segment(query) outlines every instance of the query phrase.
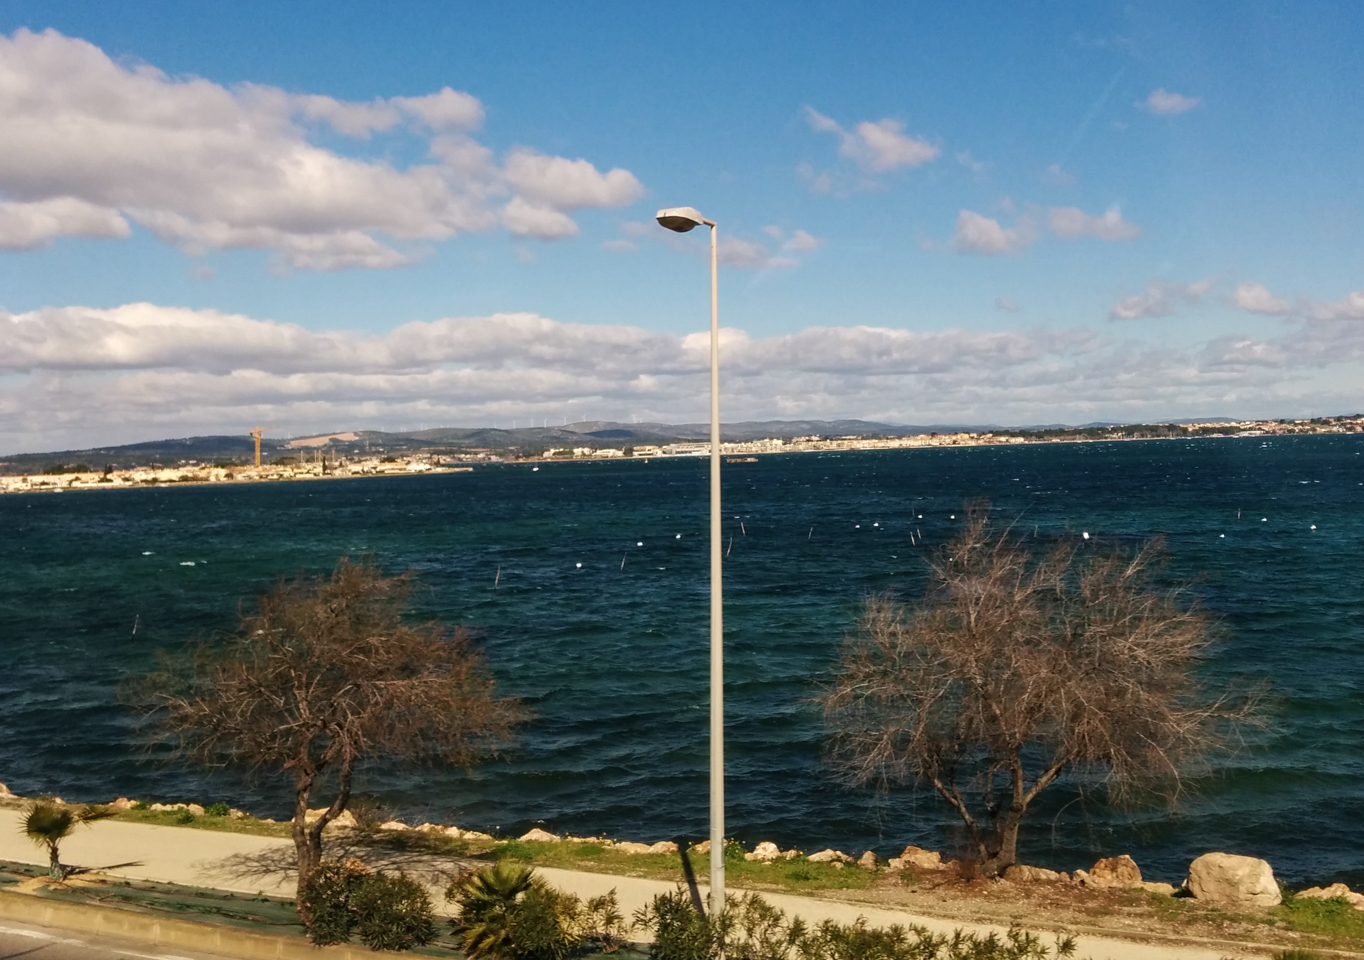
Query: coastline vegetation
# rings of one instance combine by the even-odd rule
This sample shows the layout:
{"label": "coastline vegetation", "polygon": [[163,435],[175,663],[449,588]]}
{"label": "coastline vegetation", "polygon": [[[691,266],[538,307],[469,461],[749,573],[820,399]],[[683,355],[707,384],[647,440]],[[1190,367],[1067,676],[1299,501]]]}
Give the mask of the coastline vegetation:
{"label": "coastline vegetation", "polygon": [[997,876],[1016,863],[1019,832],[1031,804],[1042,791],[1068,778],[1081,786],[1096,783],[1113,803],[1155,795],[1173,804],[1180,794],[1183,773],[1210,755],[1232,749],[1239,726],[1259,720],[1259,690],[1211,689],[1199,681],[1197,668],[1213,638],[1212,623],[1180,589],[1158,589],[1153,578],[1163,547],[1157,539],[1133,554],[1061,542],[1041,553],[1011,529],[992,526],[987,503],[968,504],[963,531],[934,554],[926,594],[913,606],[887,595],[870,598],[822,699],[835,767],[849,785],[881,787],[920,784],[931,787],[963,822],[969,841],[969,856],[986,877]]}
{"label": "coastline vegetation", "polygon": [[[125,693],[177,755],[204,764],[287,778],[296,797],[290,832],[296,849],[299,903],[306,910],[303,888],[322,860],[322,832],[347,810],[357,767],[374,759],[410,764],[445,763],[468,767],[505,744],[524,713],[517,701],[498,697],[484,657],[466,633],[433,623],[417,628],[402,623],[402,611],[412,589],[410,576],[385,577],[373,563],[353,563],[343,557],[329,577],[283,581],[261,597],[231,635],[195,645],[187,654],[160,656],[160,669],[131,683]],[[331,798],[318,815],[309,817],[310,801],[321,791]],[[181,823],[194,816],[187,810],[175,815]]]}

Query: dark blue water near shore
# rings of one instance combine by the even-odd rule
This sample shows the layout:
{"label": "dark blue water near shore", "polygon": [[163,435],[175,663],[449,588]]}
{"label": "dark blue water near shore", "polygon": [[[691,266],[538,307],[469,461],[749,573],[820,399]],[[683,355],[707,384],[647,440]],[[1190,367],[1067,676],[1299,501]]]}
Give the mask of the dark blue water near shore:
{"label": "dark blue water near shore", "polygon": [[[371,772],[365,786],[410,818],[447,818],[467,826],[605,833],[640,840],[706,833],[706,463],[699,459],[488,467],[463,475],[2,496],[0,507],[0,779],[20,794],[57,793],[69,799],[219,799],[276,817],[287,809],[278,784],[144,762],[114,692],[120,676],[150,666],[155,650],[232,624],[238,602],[287,573],[327,570],[339,554],[372,554],[389,571],[415,570],[422,581],[413,613],[478,626],[504,688],[524,696],[538,713],[516,752],[469,775],[455,771]],[[1274,729],[1199,783],[1179,811],[1118,812],[1058,789],[1024,829],[1023,858],[1064,870],[1092,863],[1097,854],[1132,853],[1150,876],[1176,880],[1191,857],[1214,848],[1266,857],[1287,880],[1364,879],[1364,437],[1353,436],[1056,445],[783,456],[725,468],[727,608],[728,814],[731,835],[803,846],[895,852],[907,842],[951,848],[950,820],[930,795],[867,796],[839,789],[820,765],[820,715],[810,702],[863,596],[891,587],[912,596],[921,586],[924,553],[953,533],[964,497],[986,497],[1030,534],[1134,543],[1166,534],[1173,578],[1196,578],[1198,592],[1227,628],[1208,675],[1269,675],[1277,695]]]}

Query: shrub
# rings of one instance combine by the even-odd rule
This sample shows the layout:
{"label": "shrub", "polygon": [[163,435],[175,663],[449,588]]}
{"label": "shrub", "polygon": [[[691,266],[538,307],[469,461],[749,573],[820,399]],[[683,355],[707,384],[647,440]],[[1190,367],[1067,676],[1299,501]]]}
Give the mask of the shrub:
{"label": "shrub", "polygon": [[958,931],[952,937],[936,936],[921,927],[870,928],[863,917],[851,925],[827,921],[810,930],[799,918],[791,919],[755,894],[727,898],[725,911],[717,918],[703,916],[695,910],[685,892],[661,895],[636,914],[636,923],[655,934],[650,955],[658,960],[840,960],[1047,960],[1072,956],[1076,947],[1070,938],[1058,938],[1053,952],[1034,934],[1012,928],[1003,939],[995,934],[983,937]]}
{"label": "shrub", "polygon": [[356,918],[352,908],[352,898],[361,881],[373,873],[363,862],[352,857],[342,860],[326,860],[316,869],[307,882],[299,907],[299,915],[308,917],[307,925],[309,936],[314,944],[325,945],[349,942],[356,923]]}
{"label": "shrub", "polygon": [[452,923],[470,960],[561,960],[595,951],[612,953],[622,944],[626,930],[614,892],[583,902],[576,896],[555,891],[529,868],[504,861],[493,867],[452,883],[445,896],[460,906],[459,918]]}
{"label": "shrub", "polygon": [[229,815],[230,809],[227,803],[223,802],[218,802],[210,805],[205,808],[205,815],[213,817],[225,817]]}
{"label": "shrub", "polygon": [[194,822],[196,818],[194,813],[187,809],[182,808],[175,814],[174,822],[178,824],[190,824]]}
{"label": "shrub", "polygon": [[652,931],[654,938],[649,954],[656,960],[710,960],[719,954],[720,944],[716,943],[716,933],[710,919],[697,911],[686,896],[680,890],[674,894],[657,895],[652,903],[636,913],[635,925]]}
{"label": "shrub", "polygon": [[394,876],[378,873],[361,879],[351,898],[351,908],[356,918],[355,931],[361,941],[372,949],[406,950],[431,943],[438,936],[433,908],[426,890],[416,881],[401,874]]}
{"label": "shrub", "polygon": [[309,935],[314,944],[325,945],[350,942],[353,935],[373,949],[406,950],[431,943],[437,936],[434,912],[426,891],[419,883],[401,874],[395,876],[373,872],[357,858],[323,861],[308,880],[300,906],[300,915],[306,916]]}
{"label": "shrub", "polygon": [[346,807],[355,819],[357,827],[363,830],[376,830],[381,823],[393,819],[393,812],[380,798],[364,795],[352,796]]}

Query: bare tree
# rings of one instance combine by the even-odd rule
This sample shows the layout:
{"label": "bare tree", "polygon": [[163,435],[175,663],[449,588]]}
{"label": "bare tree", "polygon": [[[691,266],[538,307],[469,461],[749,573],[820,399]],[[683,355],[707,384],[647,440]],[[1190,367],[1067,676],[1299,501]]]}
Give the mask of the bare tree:
{"label": "bare tree", "polygon": [[[341,560],[329,578],[285,580],[259,598],[256,611],[242,616],[236,632],[217,643],[202,643],[187,657],[162,656],[162,669],[143,679],[141,701],[161,732],[185,754],[208,765],[225,765],[288,776],[294,789],[293,838],[297,853],[299,894],[322,858],[322,830],[346,809],[358,765],[369,759],[451,763],[468,766],[506,741],[523,714],[518,701],[498,698],[484,658],[462,629],[450,630],[435,623],[414,627],[403,624],[400,612],[412,589],[409,576],[385,577],[374,565]],[[333,797],[321,816],[309,823],[307,813],[315,791],[331,785]]]}
{"label": "bare tree", "polygon": [[944,798],[964,823],[972,851],[986,875],[995,875],[1015,862],[1020,823],[1036,796],[1063,776],[1100,778],[1113,798],[1151,789],[1173,802],[1190,764],[1232,744],[1237,722],[1255,717],[1257,691],[1211,690],[1198,679],[1198,667],[1210,644],[1210,622],[1181,589],[1159,590],[1151,582],[1163,545],[1155,539],[1134,555],[1059,545],[1040,556],[1009,533],[991,528],[986,505],[969,505],[966,528],[931,561],[929,586],[922,601],[911,608],[886,595],[868,599],[854,635],[847,640],[834,680],[822,695],[836,767],[853,785],[926,783]]}

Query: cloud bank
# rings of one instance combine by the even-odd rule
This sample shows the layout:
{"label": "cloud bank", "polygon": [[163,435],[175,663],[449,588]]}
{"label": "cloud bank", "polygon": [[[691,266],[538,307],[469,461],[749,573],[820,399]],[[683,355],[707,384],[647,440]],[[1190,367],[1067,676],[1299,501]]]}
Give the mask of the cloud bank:
{"label": "cloud bank", "polygon": [[[135,303],[111,309],[64,307],[0,316],[0,451],[56,449],[206,433],[240,433],[259,419],[296,434],[340,429],[523,423],[531,418],[696,420],[706,415],[708,334],[675,335],[627,325],[568,324],[528,313],[410,322],[379,335],[304,327],[235,314]],[[1364,324],[1307,319],[1273,340],[1221,337],[1193,351],[1178,351],[1077,329],[916,331],[867,325],[815,326],[787,335],[757,338],[735,328],[722,331],[722,384],[725,419],[855,417],[903,422],[987,421],[1017,423],[1220,414],[1277,414],[1306,395],[1323,396],[1317,372],[1364,361]],[[1358,377],[1331,395],[1347,406],[1362,399]]]}
{"label": "cloud bank", "polygon": [[[0,155],[0,250],[27,250],[64,236],[124,238],[135,224],[193,256],[216,249],[253,248],[274,251],[279,266],[299,270],[397,267],[423,255],[426,243],[501,225],[513,235],[551,240],[577,235],[573,210],[626,206],[642,196],[643,187],[631,172],[620,168],[602,171],[586,160],[545,155],[527,147],[514,150],[501,162],[473,136],[484,120],[484,106],[471,94],[446,88],[426,96],[381,98],[361,104],[250,83],[227,87],[203,79],[171,77],[148,65],[115,63],[98,46],[48,30],[38,34],[22,29],[0,40],[0,128],[6,132]],[[425,149],[426,160],[403,167],[383,159],[358,159],[317,144],[328,133],[362,142],[380,134],[412,138]]]}

